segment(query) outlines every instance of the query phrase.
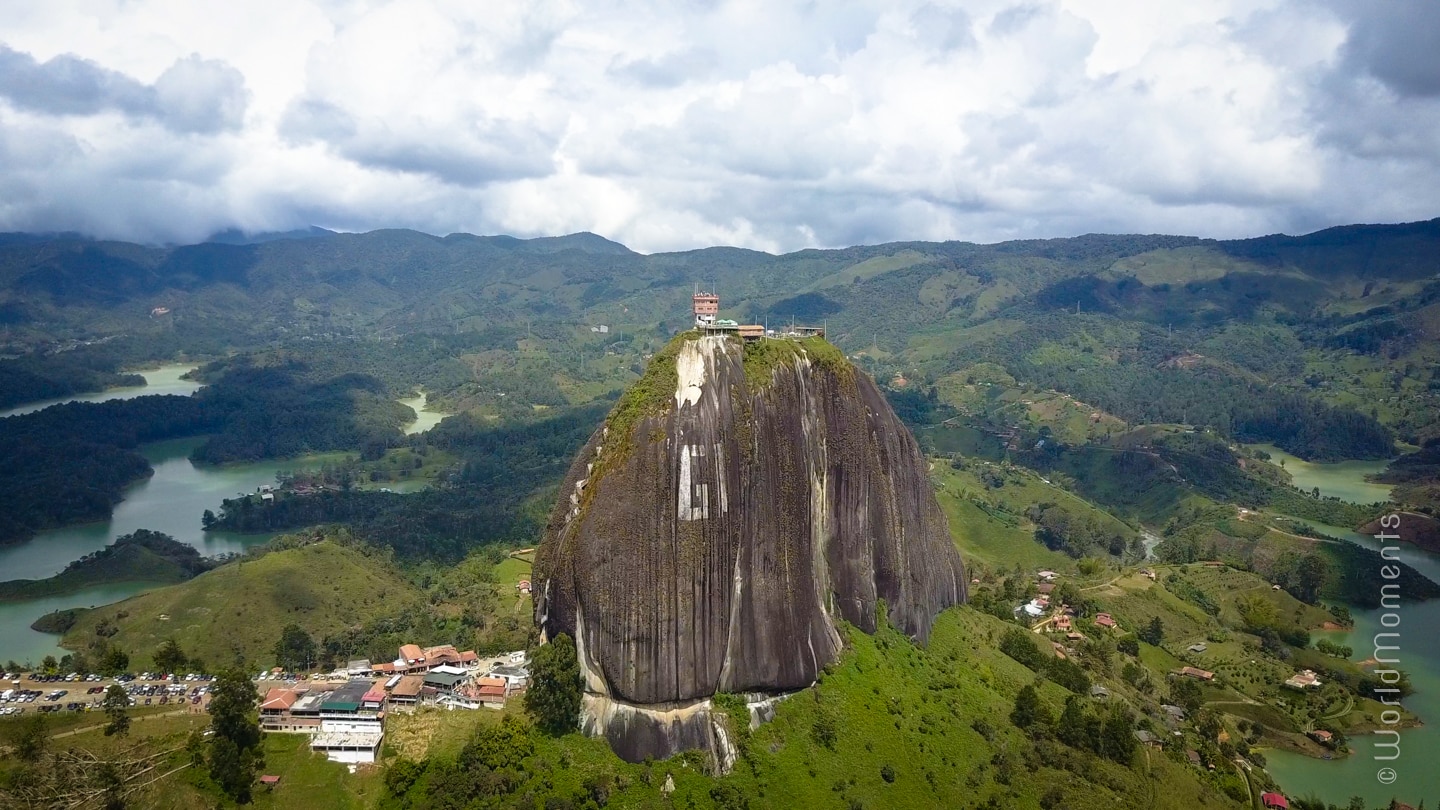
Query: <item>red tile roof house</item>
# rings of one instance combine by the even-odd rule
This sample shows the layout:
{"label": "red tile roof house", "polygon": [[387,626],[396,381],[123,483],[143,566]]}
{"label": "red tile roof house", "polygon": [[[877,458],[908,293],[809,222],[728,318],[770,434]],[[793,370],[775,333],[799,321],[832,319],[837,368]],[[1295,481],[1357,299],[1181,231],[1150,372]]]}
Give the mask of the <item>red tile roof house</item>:
{"label": "red tile roof house", "polygon": [[425,648],[423,654],[428,668],[448,664],[459,664],[461,659],[460,654],[453,645],[440,645],[433,647]]}
{"label": "red tile roof house", "polygon": [[1039,594],[1046,595],[1051,594],[1055,588],[1055,584],[1048,582],[1043,582],[1036,587]]}
{"label": "red tile roof house", "polygon": [[404,644],[399,649],[399,658],[396,662],[397,667],[403,664],[407,673],[427,668],[424,655],[420,647],[414,644]]}
{"label": "red tile roof house", "polygon": [[1262,806],[1266,808],[1280,808],[1283,810],[1288,810],[1289,807],[1288,802],[1284,796],[1278,793],[1271,792],[1261,793],[1261,797]]}
{"label": "red tile roof house", "polygon": [[1095,625],[1108,628],[1114,628],[1118,625],[1109,613],[1098,613],[1093,620]]}
{"label": "red tile roof house", "polygon": [[1214,676],[1213,672],[1208,671],[1189,666],[1185,666],[1180,669],[1175,671],[1175,674],[1185,676],[1192,677],[1200,680],[1209,681],[1213,680]]}
{"label": "red tile roof house", "polygon": [[504,708],[509,692],[507,679],[497,677],[481,677],[476,680],[475,697],[480,700],[482,704],[488,708]]}
{"label": "red tile roof house", "polygon": [[290,689],[276,687],[269,690],[260,704],[259,717],[261,728],[266,731],[277,732],[315,733],[319,726],[318,718],[292,716],[291,710],[301,696],[301,692]]}
{"label": "red tile roof house", "polygon": [[1333,742],[1333,735],[1330,731],[1322,729],[1318,729],[1309,733],[1309,735],[1318,742],[1327,744]]}
{"label": "red tile roof house", "polygon": [[532,585],[530,580],[520,580],[517,584],[517,590],[522,594],[530,594],[532,591]]}

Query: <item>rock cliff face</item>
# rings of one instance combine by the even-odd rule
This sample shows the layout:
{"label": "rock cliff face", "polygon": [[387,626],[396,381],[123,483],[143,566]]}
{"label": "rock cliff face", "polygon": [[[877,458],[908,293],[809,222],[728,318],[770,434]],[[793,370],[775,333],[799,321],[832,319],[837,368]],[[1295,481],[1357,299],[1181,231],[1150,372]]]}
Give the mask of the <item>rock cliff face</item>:
{"label": "rock cliff face", "polygon": [[587,685],[583,720],[588,732],[605,735],[619,754],[633,760],[695,748],[709,748],[723,768],[728,748],[723,727],[710,717],[708,698],[718,692],[775,694],[808,686],[841,649],[836,617],[873,632],[878,600],[884,599],[892,623],[923,643],[937,611],[965,600],[966,575],[928,481],[920,450],[869,377],[853,368],[835,348],[819,339],[742,344],[733,338],[688,334],[674,340],[619,403],[573,464],[536,557],[536,617],[546,638],[567,632],[575,639]]}

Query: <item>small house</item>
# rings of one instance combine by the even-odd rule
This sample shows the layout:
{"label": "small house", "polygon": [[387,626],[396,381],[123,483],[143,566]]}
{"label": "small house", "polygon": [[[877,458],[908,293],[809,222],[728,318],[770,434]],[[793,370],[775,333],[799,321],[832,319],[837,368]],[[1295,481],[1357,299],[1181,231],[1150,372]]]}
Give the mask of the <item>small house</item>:
{"label": "small house", "polygon": [[1185,754],[1187,759],[1190,764],[1196,767],[1202,767],[1203,764],[1200,755],[1195,750],[1191,749],[1186,751]]}
{"label": "small house", "polygon": [[1261,803],[1264,808],[1278,808],[1281,810],[1288,810],[1289,805],[1285,797],[1281,794],[1273,792],[1261,793]]}
{"label": "small house", "polygon": [[1115,629],[1118,625],[1109,613],[1098,613],[1093,620],[1095,625],[1109,629]]}
{"label": "small house", "polygon": [[1192,653],[1204,653],[1208,649],[1206,643],[1197,643],[1189,646],[1187,650]]}
{"label": "small house", "polygon": [[1287,687],[1303,691],[1312,688],[1318,688],[1322,683],[1314,671],[1306,669],[1287,679],[1283,684]]}
{"label": "small house", "polygon": [[1317,729],[1309,732],[1309,736],[1317,742],[1328,745],[1332,743],[1334,739],[1334,735],[1330,731],[1323,729]]}
{"label": "small house", "polygon": [[1208,671],[1190,666],[1186,666],[1174,672],[1176,675],[1193,678],[1204,681],[1212,681],[1214,678],[1214,672]]}
{"label": "small house", "polygon": [[520,594],[532,594],[532,584],[530,580],[526,579],[522,579],[517,584],[517,589]]}

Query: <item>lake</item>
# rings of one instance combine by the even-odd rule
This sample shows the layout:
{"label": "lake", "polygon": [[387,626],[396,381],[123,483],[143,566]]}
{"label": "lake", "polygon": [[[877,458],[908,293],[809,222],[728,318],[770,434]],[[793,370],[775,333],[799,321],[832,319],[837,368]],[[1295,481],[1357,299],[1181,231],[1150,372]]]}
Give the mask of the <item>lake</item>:
{"label": "lake", "polygon": [[182,376],[199,368],[192,364],[170,364],[154,369],[134,372],[145,378],[146,385],[111,388],[104,391],[33,402],[5,411],[0,411],[0,418],[27,414],[53,405],[71,402],[101,402],[119,399],[129,399],[141,396],[171,394],[188,396],[202,387],[201,383],[183,379]]}
{"label": "lake", "polygon": [[[104,547],[122,535],[143,528],[164,532],[199,549],[203,555],[238,552],[269,540],[273,535],[201,531],[201,515],[205,509],[218,510],[222,499],[253,491],[262,484],[274,483],[276,472],[318,468],[324,461],[342,458],[344,453],[287,460],[213,466],[194,466],[187,456],[204,439],[190,438],[144,445],[140,450],[155,470],[151,477],[130,485],[108,521],[72,526],[43,532],[25,544],[0,548],[0,572],[4,579],[39,579],[55,575],[76,559]],[[25,655],[54,654],[57,637],[28,629],[31,623],[42,614],[63,608],[104,604],[131,596],[145,589],[144,585],[130,583],[100,587],[76,594],[0,605],[0,662]]]}
{"label": "lake", "polygon": [[429,396],[421,391],[416,397],[396,401],[413,409],[417,415],[417,419],[404,428],[404,434],[411,435],[426,432],[446,417],[452,414],[426,410]]}
{"label": "lake", "polygon": [[[1371,806],[1382,806],[1392,798],[1417,806],[1422,799],[1432,804],[1440,794],[1440,769],[1431,766],[1440,756],[1440,632],[1440,600],[1403,604],[1400,610],[1400,668],[1409,673],[1415,691],[1403,704],[1428,725],[1401,732],[1401,757],[1393,762],[1375,761],[1371,744],[1376,738],[1365,734],[1349,741],[1354,752],[1349,758],[1325,761],[1286,751],[1266,751],[1267,769],[1290,797],[1314,796],[1330,803],[1345,806],[1351,796],[1362,796]],[[1383,469],[1386,462],[1343,462],[1336,464],[1311,464],[1270,447],[1260,446],[1277,460],[1284,457],[1297,486],[1307,490],[1318,485],[1323,495],[1335,495],[1354,502],[1368,503],[1389,498],[1389,486],[1367,483],[1363,476]],[[1355,661],[1372,656],[1374,634],[1381,631],[1380,618],[1384,610],[1352,610],[1356,625],[1351,631],[1313,632],[1314,638],[1327,638],[1353,647]],[[1433,581],[1440,582],[1440,556],[1403,543],[1396,556]],[[1383,545],[1373,537],[1349,529],[1301,519],[1305,524],[1325,534],[1377,551]],[[1393,784],[1385,785],[1376,780],[1377,770],[1388,765],[1399,775]]]}
{"label": "lake", "polygon": [[113,603],[137,594],[154,586],[146,583],[118,583],[93,587],[73,594],[49,597],[24,602],[0,603],[0,665],[12,660],[22,664],[29,662],[38,665],[45,656],[52,655],[59,659],[67,652],[58,646],[60,637],[31,630],[30,625],[43,615],[58,610],[76,607],[90,607]]}
{"label": "lake", "polygon": [[[1315,796],[1327,802],[1344,806],[1352,795],[1363,796],[1371,807],[1386,806],[1392,797],[1415,806],[1423,799],[1431,807],[1440,796],[1440,769],[1434,765],[1440,752],[1440,689],[1440,635],[1434,631],[1440,624],[1440,599],[1421,603],[1405,603],[1397,613],[1401,616],[1399,647],[1400,668],[1408,672],[1416,692],[1404,701],[1404,706],[1431,724],[1400,733],[1400,758],[1390,762],[1375,761],[1371,742],[1380,738],[1364,735],[1350,739],[1351,757],[1339,760],[1323,761],[1284,751],[1266,751],[1267,769],[1290,797]],[[1380,610],[1354,611],[1355,627],[1351,632],[1313,633],[1353,647],[1356,661],[1372,656],[1374,634],[1383,630],[1379,622]],[[1388,787],[1377,780],[1377,770],[1391,766],[1399,777]]]}
{"label": "lake", "polygon": [[1285,470],[1291,474],[1295,486],[1304,491],[1309,492],[1318,487],[1322,496],[1331,496],[1359,504],[1367,504],[1388,501],[1393,485],[1374,483],[1365,480],[1365,476],[1380,473],[1388,466],[1390,460],[1364,461],[1347,461],[1331,463],[1314,463],[1306,461],[1268,444],[1250,445],[1250,447],[1270,454],[1272,463],[1278,464],[1283,460]]}

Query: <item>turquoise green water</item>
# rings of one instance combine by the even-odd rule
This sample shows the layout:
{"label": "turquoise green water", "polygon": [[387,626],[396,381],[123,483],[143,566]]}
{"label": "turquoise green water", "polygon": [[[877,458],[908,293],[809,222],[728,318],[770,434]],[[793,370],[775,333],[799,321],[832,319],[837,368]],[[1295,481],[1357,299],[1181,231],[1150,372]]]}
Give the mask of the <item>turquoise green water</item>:
{"label": "turquoise green water", "polygon": [[155,369],[136,372],[145,378],[147,385],[119,387],[93,393],[33,402],[5,411],[0,411],[0,418],[30,413],[52,405],[70,402],[101,402],[118,399],[127,399],[149,395],[174,394],[188,396],[200,388],[201,383],[180,379],[183,375],[198,368],[191,364],[170,364]]}
{"label": "turquoise green water", "polygon": [[42,633],[30,629],[30,625],[41,616],[54,611],[74,607],[90,607],[113,603],[137,594],[153,586],[145,583],[122,583],[94,587],[72,594],[15,603],[0,603],[0,665],[12,660],[22,664],[28,663],[37,664],[47,655],[53,655],[58,659],[67,652],[58,647],[59,636]]}
{"label": "turquoise green water", "polygon": [[204,509],[218,510],[222,499],[253,491],[262,484],[273,484],[277,472],[318,466],[319,461],[310,459],[196,467],[187,456],[201,440],[197,438],[161,442],[145,446],[142,451],[155,470],[151,477],[131,485],[108,521],[67,527],[41,533],[27,543],[0,549],[0,569],[5,579],[39,579],[58,573],[70,562],[105,546],[121,535],[142,528],[165,532],[198,548],[206,556],[242,550],[269,538],[265,536],[202,531],[200,521]]}
{"label": "turquoise green water", "polygon": [[416,412],[418,418],[403,429],[407,435],[421,433],[429,430],[450,414],[427,410],[428,396],[423,392],[412,398],[397,400],[402,404],[407,406]]}
{"label": "turquoise green water", "polygon": [[[1351,738],[1352,756],[1339,760],[1319,760],[1284,751],[1266,751],[1267,769],[1291,797],[1313,796],[1344,807],[1351,796],[1362,796],[1371,807],[1384,806],[1393,798],[1417,806],[1422,799],[1432,808],[1440,797],[1440,767],[1435,767],[1440,751],[1440,661],[1440,600],[1434,600],[1422,604],[1406,603],[1397,612],[1401,618],[1400,626],[1389,632],[1400,632],[1400,668],[1408,672],[1416,691],[1403,704],[1432,725],[1403,731],[1400,736],[1400,756],[1393,761],[1376,761],[1375,753],[1388,755],[1388,750],[1371,748],[1377,738],[1367,735]],[[1354,648],[1356,660],[1372,656],[1374,635],[1382,630],[1378,611],[1355,612],[1356,626],[1352,631],[1324,635]],[[1376,775],[1383,766],[1394,769],[1397,779],[1390,785],[1381,784]]]}
{"label": "turquoise green water", "polygon": [[1291,474],[1295,487],[1308,492],[1318,487],[1322,496],[1331,496],[1359,504],[1368,504],[1390,500],[1392,485],[1372,483],[1365,480],[1365,476],[1382,472],[1388,466],[1389,461],[1348,461],[1332,463],[1311,463],[1292,455],[1271,445],[1261,444],[1250,447],[1262,450],[1272,456],[1272,462],[1278,464],[1283,460],[1285,470]]}
{"label": "turquoise green water", "polygon": [[[201,515],[205,509],[218,510],[222,499],[254,491],[258,486],[274,482],[277,472],[318,467],[327,457],[310,457],[294,460],[197,467],[187,457],[201,439],[185,439],[146,445],[141,451],[154,467],[154,475],[129,487],[110,520],[44,532],[22,545],[0,548],[0,579],[38,579],[54,575],[75,559],[103,548],[120,536],[140,528],[162,531],[196,547],[206,556],[239,551],[268,540],[273,536],[201,531]],[[127,583],[94,588],[81,593],[18,603],[0,604],[0,662],[55,654],[57,637],[32,631],[28,626],[39,616],[58,609],[106,604],[125,598],[146,589],[142,584]]]}
{"label": "turquoise green water", "polygon": [[[1393,798],[1416,806],[1423,799],[1433,806],[1440,797],[1440,769],[1432,765],[1440,756],[1440,635],[1440,599],[1422,603],[1404,603],[1400,611],[1400,667],[1408,672],[1416,691],[1403,703],[1428,725],[1402,732],[1400,757],[1393,761],[1376,761],[1375,754],[1388,754],[1387,749],[1375,749],[1372,743],[1386,739],[1364,734],[1349,741],[1353,754],[1345,759],[1320,760],[1285,751],[1267,751],[1268,770],[1291,797],[1313,797],[1344,807],[1353,796],[1360,796],[1371,806],[1384,806]],[[1257,445],[1279,463],[1282,459],[1296,486],[1307,491],[1318,487],[1322,495],[1364,504],[1389,500],[1391,486],[1365,481],[1365,476],[1383,471],[1387,461],[1352,461],[1329,464],[1312,464],[1271,446]],[[1374,635],[1381,631],[1380,610],[1356,611],[1353,631],[1317,634],[1353,647],[1357,661],[1370,657],[1374,650]],[[1427,577],[1440,583],[1440,556],[1403,544],[1396,555]],[[1383,545],[1374,538],[1346,528],[1301,520],[1320,532],[1376,551]],[[1386,766],[1394,770],[1396,779],[1389,785],[1380,781],[1379,771]]]}

